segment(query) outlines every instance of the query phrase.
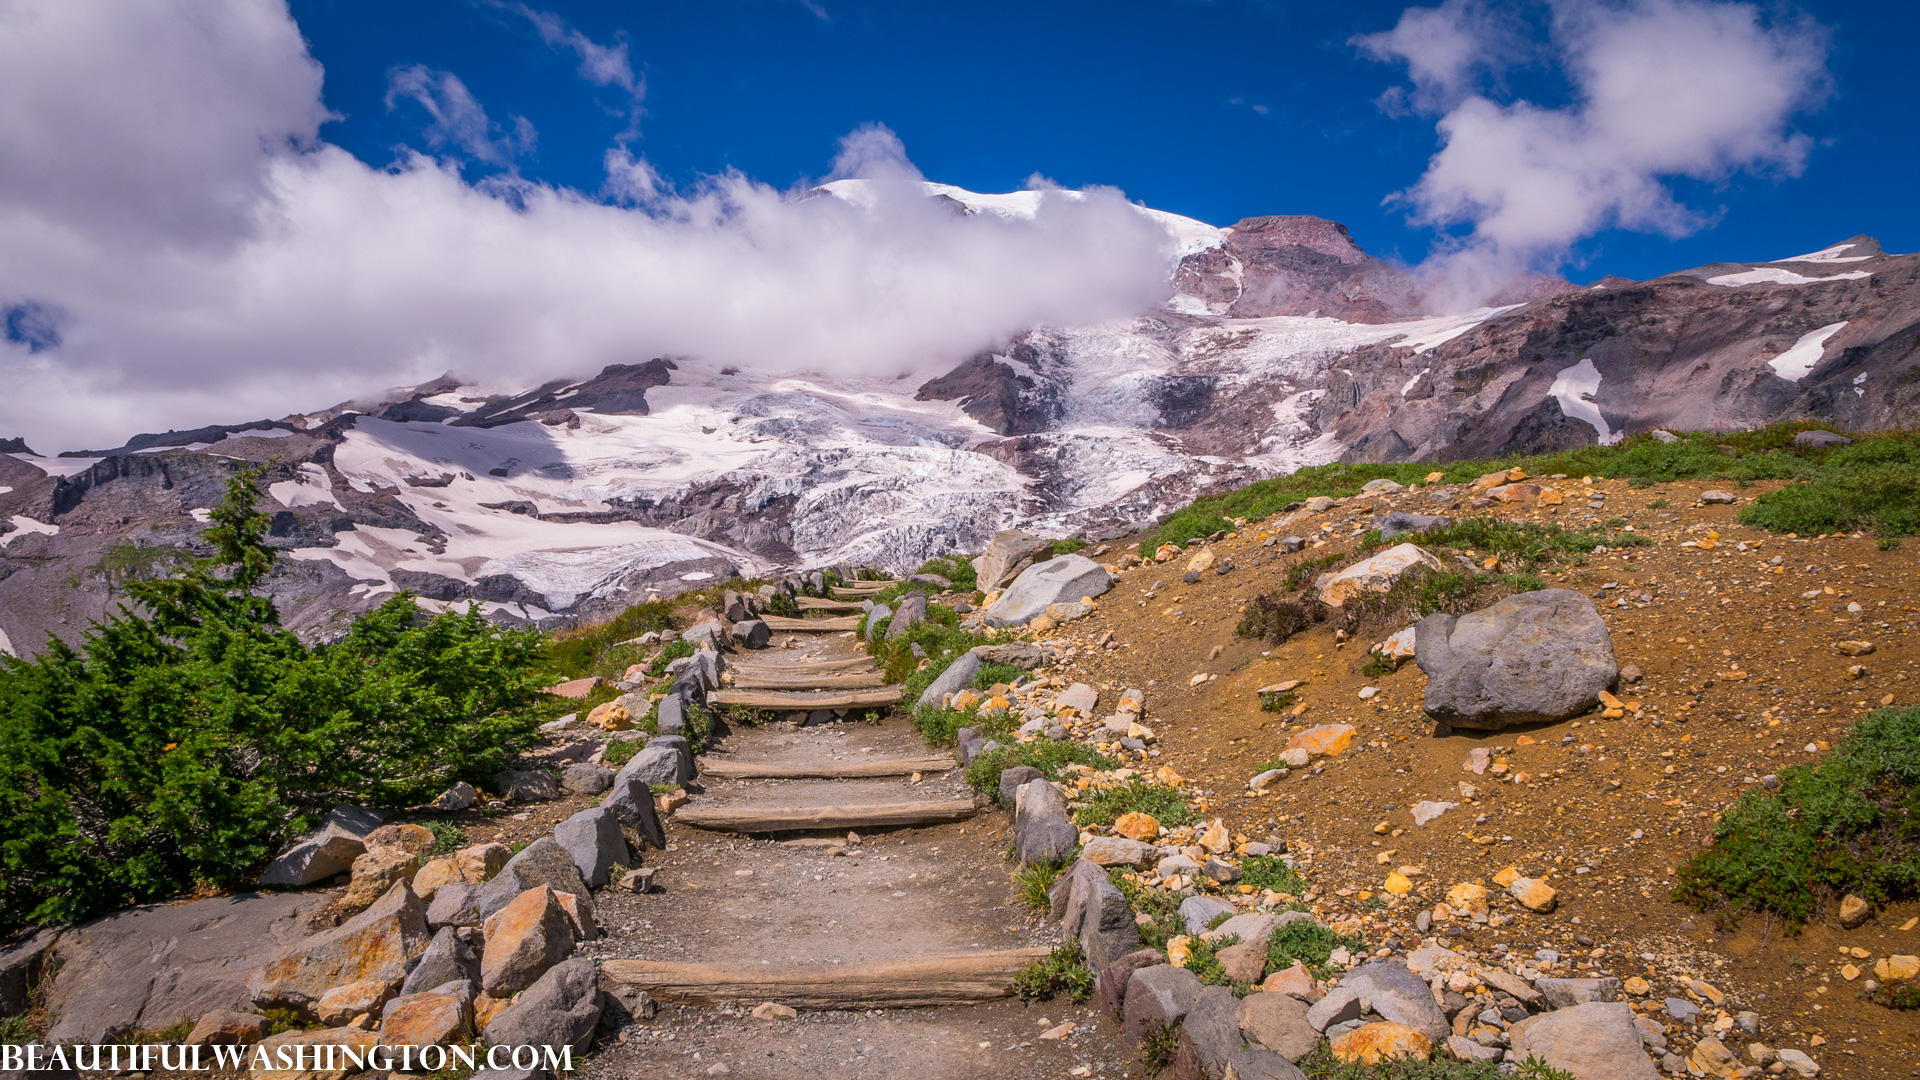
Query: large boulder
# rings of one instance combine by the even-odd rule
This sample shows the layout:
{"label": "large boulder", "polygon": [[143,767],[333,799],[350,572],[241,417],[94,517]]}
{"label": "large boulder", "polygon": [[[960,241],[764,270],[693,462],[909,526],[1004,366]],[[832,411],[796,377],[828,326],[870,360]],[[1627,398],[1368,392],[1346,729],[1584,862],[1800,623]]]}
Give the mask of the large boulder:
{"label": "large boulder", "polygon": [[474,986],[466,980],[452,980],[428,990],[406,994],[387,1002],[382,1011],[380,1041],[384,1046],[448,1046],[466,1043],[472,1034]]}
{"label": "large boulder", "polygon": [[258,881],[261,886],[304,887],[348,871],[356,858],[366,850],[365,837],[380,826],[382,816],[376,811],[350,806],[339,806],[330,811],[317,828],[294,843],[268,865]]}
{"label": "large boulder", "polygon": [[553,836],[556,842],[569,853],[589,888],[600,888],[608,884],[613,867],[631,867],[635,862],[614,813],[604,807],[595,807],[577,812],[555,827]]}
{"label": "large boulder", "polygon": [[527,988],[513,1005],[494,1017],[488,1024],[484,1035],[489,1044],[497,1046],[531,1045],[556,1048],[570,1045],[576,1054],[586,1053],[604,1005],[594,962],[585,958],[574,958],[552,966]]}
{"label": "large boulder", "polygon": [[1659,1080],[1659,1073],[1646,1052],[1630,1007],[1625,1003],[1591,1002],[1522,1019],[1509,1030],[1510,1044],[1516,1061],[1535,1054],[1549,1065],[1568,1072],[1577,1080]]}
{"label": "large boulder", "polygon": [[1341,977],[1341,987],[1353,990],[1370,1001],[1374,1012],[1385,1020],[1419,1031],[1435,1044],[1444,1040],[1452,1031],[1445,1013],[1435,1001],[1428,983],[1399,962],[1378,961],[1363,965]]}
{"label": "large boulder", "polygon": [[916,702],[916,707],[939,707],[947,694],[955,693],[970,686],[982,665],[982,660],[975,652],[969,651],[960,655],[938,676],[928,685]]}
{"label": "large boulder", "polygon": [[894,610],[885,604],[876,604],[868,610],[863,635],[868,640],[876,640],[879,635],[879,628],[888,622]]}
{"label": "large boulder", "polygon": [[1135,1044],[1169,1026],[1179,1024],[1198,997],[1202,986],[1198,977],[1183,967],[1161,964],[1137,969],[1128,981],[1123,1008],[1123,1034],[1127,1041]]}
{"label": "large boulder", "polygon": [[1095,1000],[1098,1010],[1118,1019],[1122,1014],[1126,993],[1134,972],[1147,967],[1166,964],[1166,956],[1155,949],[1147,948],[1129,953],[1113,961],[1100,970],[1096,981]]}
{"label": "large boulder", "polygon": [[1030,671],[1049,662],[1049,651],[1041,645],[1027,641],[1015,641],[1002,644],[976,646],[969,652],[983,663],[994,664],[1011,664]]}
{"label": "large boulder", "polygon": [[514,856],[483,889],[477,901],[483,919],[501,910],[527,890],[542,885],[550,886],[554,891],[582,896],[588,893],[587,885],[569,853],[551,837],[540,837]]}
{"label": "large boulder", "polygon": [[1107,871],[1096,863],[1083,859],[1076,861],[1056,878],[1048,893],[1050,918],[1063,926],[1078,926],[1087,903],[1099,883],[1108,881]]}
{"label": "large boulder", "polygon": [[[680,750],[675,746],[650,744],[630,759],[615,778],[614,787],[618,788],[622,781],[636,780],[644,784],[667,783],[680,784],[683,771]],[[663,705],[672,698],[662,700]]]}
{"label": "large boulder", "polygon": [[1050,545],[1051,541],[1017,530],[1002,530],[995,535],[981,556],[970,561],[976,572],[977,587],[983,592],[992,592],[1030,566],[1033,555]]}
{"label": "large boulder", "polygon": [[1247,1045],[1237,1018],[1240,1003],[1231,990],[1220,986],[1203,986],[1182,1022],[1178,1048],[1173,1066],[1175,1080],[1202,1080],[1230,1076],[1250,1080],[1302,1080],[1303,1074],[1285,1057],[1270,1049]]}
{"label": "large boulder", "polygon": [[991,625],[1000,627],[1025,624],[1054,604],[1101,596],[1111,587],[1111,578],[1105,570],[1088,558],[1075,554],[1068,554],[1029,567],[983,612],[986,621]]}
{"label": "large boulder", "polygon": [[765,621],[755,618],[732,623],[730,630],[730,637],[737,646],[749,649],[765,649],[771,640],[771,629]]}
{"label": "large boulder", "polygon": [[1391,538],[1402,535],[1423,533],[1450,527],[1453,520],[1443,516],[1417,514],[1401,511],[1391,511],[1374,520],[1374,528],[1380,531],[1383,538]]}
{"label": "large boulder", "polygon": [[1442,570],[1443,565],[1438,558],[1415,544],[1404,543],[1385,550],[1341,570],[1321,575],[1315,585],[1319,599],[1330,607],[1341,607],[1351,597],[1365,593],[1383,593],[1388,591],[1401,579],[1411,573],[1421,573]]}
{"label": "large boulder", "polygon": [[371,847],[353,861],[350,884],[339,902],[340,914],[349,917],[365,910],[387,893],[396,883],[413,881],[420,866],[417,856],[399,847]]}
{"label": "large boulder", "polygon": [[898,605],[887,625],[886,638],[892,640],[904,635],[913,626],[925,620],[927,608],[927,599],[924,593],[917,591],[912,591],[899,598]]}
{"label": "large boulder", "polygon": [[486,943],[481,961],[481,985],[491,997],[506,997],[529,986],[552,966],[571,955],[574,947],[574,930],[553,889],[543,885],[525,891],[499,911],[488,917],[485,926]]}
{"label": "large boulder", "polygon": [[249,977],[248,986],[254,1005],[287,1008],[311,1015],[321,998],[331,989],[355,982],[380,981],[398,989],[414,959],[423,954],[431,942],[424,906],[405,882],[397,884],[370,908],[337,927],[291,945]]}
{"label": "large boulder", "polygon": [[430,928],[436,930],[444,926],[465,927],[478,927],[482,921],[478,906],[479,897],[484,888],[484,884],[469,882],[450,882],[439,887],[428,905],[426,918]]}
{"label": "large boulder", "polygon": [[657,849],[665,849],[666,840],[653,797],[645,779],[623,773],[616,776],[609,793],[601,804],[603,808],[613,813],[623,826],[634,829],[640,838]]}
{"label": "large boulder", "polygon": [[[44,979],[49,1044],[113,1042],[132,1030],[158,1030],[220,1010],[244,1011],[252,1006],[246,981],[264,953],[276,952],[305,936],[308,921],[327,903],[328,895],[244,893],[181,904],[131,907],[61,931],[42,931],[9,951],[9,971],[18,975],[22,1007],[29,974]],[[25,1010],[19,1006],[0,1009],[7,1014]]]}
{"label": "large boulder", "polygon": [[1087,965],[1096,972],[1140,947],[1139,928],[1133,911],[1124,894],[1109,881],[1104,879],[1093,885],[1086,898],[1077,926],[1063,926],[1063,932],[1078,938]]}
{"label": "large boulder", "polygon": [[567,793],[582,795],[598,795],[608,790],[615,772],[605,766],[589,762],[576,762],[567,766],[561,773],[560,785]]}
{"label": "large boulder", "polygon": [[466,981],[478,986],[481,981],[480,955],[458,927],[444,926],[436,931],[429,945],[404,980],[399,991],[402,996],[423,993],[451,982]]}
{"label": "large boulder", "polygon": [[6,947],[0,947],[0,1015],[12,1015],[26,1012],[28,1008],[30,987],[39,981],[44,971],[46,957],[60,935],[61,929],[49,927],[39,930]]}
{"label": "large boulder", "polygon": [[1424,710],[1437,721],[1453,727],[1494,730],[1520,724],[1560,721],[1589,711],[1618,676],[1619,669],[1605,623],[1589,599],[1572,590],[1554,589],[1508,596],[1485,609],[1457,618],[1442,614],[1427,617],[1416,626],[1416,661],[1428,677]]}
{"label": "large boulder", "polygon": [[560,795],[558,782],[552,773],[542,770],[506,770],[494,775],[492,782],[506,800],[513,802],[536,802],[551,801]]}
{"label": "large boulder", "polygon": [[1060,789],[1048,781],[1041,779],[1028,782],[1016,791],[1014,842],[1016,858],[1023,865],[1061,865],[1070,858],[1078,842],[1078,830],[1068,817],[1066,799]]}
{"label": "large boulder", "polygon": [[1285,993],[1263,992],[1250,994],[1240,1002],[1235,1016],[1242,1033],[1250,1042],[1276,1052],[1291,1062],[1297,1062],[1319,1046],[1320,1035],[1307,1021],[1308,1003]]}
{"label": "large boulder", "polygon": [[1001,771],[996,794],[1001,804],[1011,812],[1016,805],[1018,789],[1031,781],[1044,778],[1041,770],[1033,766],[1022,765],[1009,767]]}
{"label": "large boulder", "polygon": [[1237,909],[1230,903],[1220,898],[1201,895],[1195,895],[1183,899],[1178,909],[1178,913],[1189,935],[1197,936],[1209,929],[1209,922],[1221,915],[1233,916]]}

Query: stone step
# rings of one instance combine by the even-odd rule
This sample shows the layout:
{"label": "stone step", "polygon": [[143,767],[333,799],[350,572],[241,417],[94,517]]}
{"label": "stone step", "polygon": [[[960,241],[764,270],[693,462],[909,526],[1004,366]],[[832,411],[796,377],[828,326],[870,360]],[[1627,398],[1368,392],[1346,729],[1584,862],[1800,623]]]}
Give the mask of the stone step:
{"label": "stone step", "polygon": [[785,806],[749,803],[728,803],[716,805],[692,805],[679,810],[673,818],[678,824],[705,829],[743,833],[767,833],[824,829],[852,829],[928,825],[965,820],[977,814],[978,806],[970,799],[910,800],[880,803]]}
{"label": "stone step", "polygon": [[851,616],[814,619],[785,617],[773,615],[763,615],[762,619],[770,629],[776,632],[798,631],[803,632],[838,632],[858,630],[862,620],[862,616]]}
{"label": "stone step", "polygon": [[706,757],[699,760],[698,773],[704,777],[727,779],[856,779],[951,771],[959,766],[950,756],[939,755],[908,758],[888,758],[792,765],[769,762],[738,761],[722,757]]}
{"label": "stone step", "polygon": [[884,673],[876,671],[835,673],[770,676],[734,672],[732,685],[735,689],[794,690],[875,688],[885,685]]}
{"label": "stone step", "polygon": [[670,1003],[708,1004],[732,1001],[773,1001],[798,1009],[913,1008],[987,1001],[1012,996],[1014,976],[1051,950],[1042,947],[891,960],[854,964],[769,965],[761,964],[714,964],[612,959],[600,962],[601,985],[623,985],[643,990],[657,1000]]}
{"label": "stone step", "polygon": [[884,686],[878,689],[819,692],[785,692],[770,690],[723,690],[710,692],[706,703],[717,706],[735,706],[784,710],[805,710],[884,706],[897,702],[903,693],[899,686]]}

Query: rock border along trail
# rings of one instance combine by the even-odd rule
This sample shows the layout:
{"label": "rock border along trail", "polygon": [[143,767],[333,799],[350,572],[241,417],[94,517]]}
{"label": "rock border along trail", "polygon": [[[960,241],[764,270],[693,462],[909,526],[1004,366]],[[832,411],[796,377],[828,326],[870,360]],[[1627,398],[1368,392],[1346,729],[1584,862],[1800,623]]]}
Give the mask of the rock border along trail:
{"label": "rock border along trail", "polygon": [[[599,901],[604,938],[585,947],[599,963],[601,984],[631,1012],[659,1011],[606,1041],[585,1067],[588,1076],[794,1078],[973,1078],[1038,1066],[1055,1076],[1083,1066],[1110,1075],[1125,1071],[1124,1055],[1097,1031],[1089,1008],[1064,1001],[1028,1006],[1010,997],[1014,974],[1049,951],[1052,938],[1010,901],[1004,815],[978,803],[950,755],[932,753],[905,717],[835,722],[819,711],[863,704],[838,691],[850,679],[877,680],[879,671],[834,618],[788,619],[770,647],[727,665],[733,687],[782,686],[781,709],[806,710],[810,720],[734,726],[698,763],[697,794],[668,821],[669,851],[648,854],[653,890],[643,894],[609,889]],[[1039,1042],[1038,1035],[1066,1020],[1077,1019],[1079,1036]],[[708,702],[754,705],[765,697],[721,689]]]}

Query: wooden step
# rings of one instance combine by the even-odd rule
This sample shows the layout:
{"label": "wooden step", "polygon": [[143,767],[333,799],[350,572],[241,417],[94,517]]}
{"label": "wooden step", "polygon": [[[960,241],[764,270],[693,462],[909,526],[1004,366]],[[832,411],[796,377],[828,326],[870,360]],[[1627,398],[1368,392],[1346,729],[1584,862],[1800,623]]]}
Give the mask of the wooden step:
{"label": "wooden step", "polygon": [[820,599],[808,597],[798,597],[795,601],[798,608],[803,611],[828,611],[847,612],[864,610],[861,603],[852,601]]}
{"label": "wooden step", "polygon": [[699,806],[696,802],[676,812],[674,820],[680,824],[711,830],[744,833],[765,833],[822,829],[850,829],[935,824],[966,820],[978,811],[973,799],[921,800],[830,806],[791,806],[740,804]]}
{"label": "wooden step", "polygon": [[773,615],[762,615],[762,619],[772,631],[779,632],[790,631],[813,632],[836,632],[858,630],[861,624],[862,616],[849,616],[834,618],[809,619],[805,618],[791,618]]}
{"label": "wooden step", "polygon": [[813,673],[847,672],[865,669],[878,670],[873,658],[865,656],[858,656],[848,659],[814,662],[803,662],[784,664],[758,664],[729,661],[725,669],[736,674],[760,677],[784,677],[790,675],[797,677]]}
{"label": "wooden step", "polygon": [[700,759],[697,770],[701,776],[728,779],[855,779],[950,771],[958,767],[957,762],[949,756],[927,756],[914,758],[886,758],[874,760],[860,760],[803,765],[749,762],[710,757]]}
{"label": "wooden step", "polygon": [[913,1008],[995,1000],[1013,995],[1013,979],[1019,972],[1052,951],[1045,946],[1001,951],[889,960],[857,964],[716,964],[614,959],[600,961],[599,975],[601,987],[626,986],[644,990],[657,1000],[671,1003],[708,1004],[731,1001],[775,1001],[792,1007],[823,1010],[865,1008]]}
{"label": "wooden step", "polygon": [[732,684],[735,689],[792,690],[870,688],[885,686],[884,674],[878,670],[869,672],[831,673],[775,677],[735,673]]}
{"label": "wooden step", "polygon": [[903,690],[898,686],[884,686],[877,689],[812,693],[793,691],[725,690],[710,692],[706,703],[717,706],[736,706],[773,709],[805,709],[875,707],[893,704],[900,699]]}

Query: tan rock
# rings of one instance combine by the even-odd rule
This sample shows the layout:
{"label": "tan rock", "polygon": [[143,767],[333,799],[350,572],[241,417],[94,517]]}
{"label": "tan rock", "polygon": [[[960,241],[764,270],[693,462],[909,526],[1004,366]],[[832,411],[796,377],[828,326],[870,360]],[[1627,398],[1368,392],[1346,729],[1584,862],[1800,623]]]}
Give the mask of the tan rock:
{"label": "tan rock", "polygon": [[202,1016],[184,1041],[188,1046],[221,1045],[249,1045],[265,1037],[271,1023],[266,1017],[224,1009],[216,1009]]}
{"label": "tan rock", "polygon": [[1267,942],[1263,939],[1256,941],[1252,940],[1240,942],[1217,951],[1215,957],[1221,964],[1231,982],[1247,984],[1258,983],[1263,975],[1267,956]]}
{"label": "tan rock", "polygon": [[1202,548],[1187,561],[1186,568],[1187,572],[1201,572],[1212,568],[1215,562],[1215,557],[1211,548]]}
{"label": "tan rock", "polygon": [[429,860],[413,877],[412,886],[415,894],[425,901],[430,901],[441,885],[466,882],[457,864],[451,856]]}
{"label": "tan rock", "polygon": [[371,847],[354,860],[351,879],[345,894],[339,902],[341,912],[349,918],[369,908],[397,884],[412,881],[419,867],[418,857],[400,847]]}
{"label": "tan rock", "polygon": [[1185,967],[1193,952],[1193,937],[1186,935],[1178,935],[1168,939],[1167,948],[1168,963],[1176,967]]}
{"label": "tan rock", "polygon": [[1509,472],[1504,470],[1483,475],[1474,481],[1470,488],[1476,491],[1485,491],[1509,482]]}
{"label": "tan rock", "polygon": [[1872,912],[1871,905],[1864,899],[1854,894],[1848,894],[1842,898],[1839,910],[1839,919],[1843,927],[1851,929],[1861,926],[1871,917]]}
{"label": "tan rock", "polygon": [[1432,1044],[1428,1036],[1419,1031],[1396,1023],[1383,1021],[1367,1024],[1330,1042],[1330,1051],[1337,1060],[1350,1064],[1376,1065],[1383,1060],[1395,1058],[1410,1058],[1424,1060],[1431,1054]]}
{"label": "tan rock", "polygon": [[687,803],[688,795],[682,788],[655,797],[656,813],[663,818],[670,815],[676,810]]}
{"label": "tan rock", "polygon": [[353,982],[332,989],[322,995],[313,1009],[322,1023],[332,1026],[343,1025],[355,1017],[375,1012],[399,990],[400,982],[373,979]]}
{"label": "tan rock", "polygon": [[1509,483],[1486,490],[1486,496],[1504,502],[1510,502],[1522,499],[1539,499],[1544,491],[1539,485],[1521,483]]}
{"label": "tan rock", "polygon": [[365,837],[366,848],[370,851],[381,848],[396,848],[407,852],[423,862],[430,856],[436,842],[431,831],[420,825],[409,823],[396,823],[379,827]]}
{"label": "tan rock", "polygon": [[1843,980],[1850,982],[1856,980],[1862,974],[1862,970],[1856,965],[1849,963],[1842,966],[1839,972]]}
{"label": "tan rock", "polygon": [[[350,1048],[364,1060],[365,1053],[377,1045],[379,1037],[370,1031],[348,1026],[307,1031],[290,1031],[261,1040],[248,1056],[250,1080],[342,1080],[361,1071],[340,1049],[328,1054],[326,1047]],[[258,1062],[278,1064],[284,1060],[290,1064],[297,1060],[308,1066],[333,1066],[322,1067],[257,1069],[250,1066]],[[285,1058],[280,1052],[285,1047]]]}
{"label": "tan rock", "polygon": [[1541,913],[1552,912],[1557,905],[1557,892],[1543,881],[1521,877],[1514,880],[1507,888],[1510,895],[1529,910]]}
{"label": "tan rock", "polygon": [[761,1020],[788,1020],[797,1018],[797,1011],[791,1007],[781,1003],[768,1001],[755,1006],[751,1013],[753,1018]]}
{"label": "tan rock", "polygon": [[1293,734],[1285,745],[1288,750],[1303,749],[1312,757],[1327,755],[1338,755],[1344,752],[1351,746],[1357,731],[1353,726],[1344,724],[1331,724],[1318,726]]}
{"label": "tan rock", "polygon": [[1320,995],[1311,974],[1298,960],[1291,967],[1268,975],[1261,985],[1262,992],[1285,994],[1310,1003],[1318,1000]]}
{"label": "tan rock", "polygon": [[1492,879],[1497,886],[1504,888],[1510,886],[1512,882],[1520,878],[1521,874],[1517,867],[1509,866],[1497,872]]}
{"label": "tan rock", "polygon": [[529,986],[550,967],[573,952],[574,934],[571,922],[550,886],[543,885],[526,890],[484,922],[485,947],[482,958],[482,987],[491,995],[511,994]]}
{"label": "tan rock", "polygon": [[1910,981],[1920,978],[1920,956],[1899,954],[1887,957],[1877,962],[1874,967],[1875,976],[1883,981],[1892,982]]}
{"label": "tan rock", "polygon": [[1222,819],[1216,818],[1199,837],[1199,845],[1212,854],[1224,854],[1232,848],[1231,837]]}
{"label": "tan rock", "polygon": [[1404,543],[1387,549],[1341,570],[1323,576],[1315,585],[1320,599],[1329,606],[1340,608],[1348,598],[1367,592],[1379,593],[1388,591],[1399,579],[1410,573],[1442,570],[1443,566],[1437,557],[1412,543]]}
{"label": "tan rock", "polygon": [[426,922],[425,907],[405,882],[397,884],[373,906],[339,926],[293,943],[249,977],[248,988],[256,1004],[265,1007],[285,1007],[308,1013],[331,988],[363,980],[397,984],[404,978],[410,962],[424,952],[431,939]]}
{"label": "tan rock", "polygon": [[1132,811],[1120,816],[1115,822],[1114,829],[1120,835],[1140,842],[1151,842],[1160,835],[1161,826],[1157,819],[1151,815],[1137,811]]}
{"label": "tan rock", "polygon": [[473,1005],[466,993],[439,993],[430,991],[405,996],[388,1003],[382,1016],[380,1042],[387,1046],[456,1045],[466,1043],[473,1033]]}
{"label": "tan rock", "polygon": [[1394,895],[1404,895],[1412,890],[1412,882],[1408,877],[1396,871],[1388,873],[1383,886],[1385,891]]}
{"label": "tan rock", "polygon": [[1717,1038],[1707,1037],[1698,1041],[1687,1061],[1707,1075],[1725,1078],[1740,1067],[1737,1056]]}
{"label": "tan rock", "polygon": [[608,731],[619,731],[630,730],[634,725],[626,708],[613,700],[597,706],[589,712],[586,722]]}
{"label": "tan rock", "polygon": [[1841,654],[1852,657],[1868,655],[1877,650],[1874,642],[1862,640],[1846,640],[1838,643],[1835,647]]}
{"label": "tan rock", "polygon": [[473,1000],[474,1025],[477,1033],[484,1034],[487,1026],[494,1018],[510,1007],[512,1003],[509,998],[500,998],[483,994]]}
{"label": "tan rock", "polygon": [[1446,904],[1455,911],[1484,912],[1486,908],[1487,889],[1478,883],[1464,882],[1450,887],[1445,895]]}
{"label": "tan rock", "polygon": [[1624,981],[1623,988],[1627,994],[1638,997],[1647,995],[1652,988],[1648,980],[1639,976],[1631,976]]}
{"label": "tan rock", "polygon": [[512,858],[512,851],[505,844],[491,842],[468,846],[454,853],[453,859],[460,872],[462,881],[473,883],[483,883],[491,880],[506,864]]}
{"label": "tan rock", "polygon": [[592,941],[597,939],[597,924],[595,918],[595,911],[590,897],[583,897],[568,892],[558,891],[554,895],[566,916],[572,932],[576,941]]}

